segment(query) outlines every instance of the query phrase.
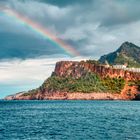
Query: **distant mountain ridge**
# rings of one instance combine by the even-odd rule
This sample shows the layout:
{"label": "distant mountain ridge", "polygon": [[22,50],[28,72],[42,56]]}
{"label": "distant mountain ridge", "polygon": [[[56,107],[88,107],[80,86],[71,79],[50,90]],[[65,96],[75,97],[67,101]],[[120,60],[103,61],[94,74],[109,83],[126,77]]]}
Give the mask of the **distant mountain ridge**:
{"label": "distant mountain ridge", "polygon": [[99,60],[99,62],[103,63],[103,64],[107,62],[110,64],[123,64],[127,63],[128,65],[128,67],[140,67],[140,47],[139,47],[136,45],[132,43],[128,42],[124,42],[117,50],[113,52],[106,55],[101,56]]}

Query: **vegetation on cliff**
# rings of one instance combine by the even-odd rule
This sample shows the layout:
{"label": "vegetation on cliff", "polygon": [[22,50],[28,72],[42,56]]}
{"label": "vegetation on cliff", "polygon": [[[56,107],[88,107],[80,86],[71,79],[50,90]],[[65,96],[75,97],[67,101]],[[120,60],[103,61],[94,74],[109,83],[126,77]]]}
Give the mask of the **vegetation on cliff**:
{"label": "vegetation on cliff", "polygon": [[129,81],[128,84],[130,86],[137,86],[138,87],[138,91],[140,91],[140,80],[136,80],[138,81]]}
{"label": "vegetation on cliff", "polygon": [[29,90],[29,91],[24,93],[23,96],[32,96],[38,93],[40,90],[41,89],[37,88],[35,89]]}
{"label": "vegetation on cliff", "polygon": [[87,73],[86,76],[78,78],[78,79],[70,77],[65,77],[53,76],[49,78],[44,82],[40,88],[41,92],[42,91],[48,90],[48,92],[53,92],[57,91],[66,92],[81,92],[85,93],[98,92],[103,92],[116,93],[120,93],[123,88],[125,84],[125,83],[124,79],[120,78],[111,78],[107,77],[103,79],[101,79],[98,75],[91,73]]}

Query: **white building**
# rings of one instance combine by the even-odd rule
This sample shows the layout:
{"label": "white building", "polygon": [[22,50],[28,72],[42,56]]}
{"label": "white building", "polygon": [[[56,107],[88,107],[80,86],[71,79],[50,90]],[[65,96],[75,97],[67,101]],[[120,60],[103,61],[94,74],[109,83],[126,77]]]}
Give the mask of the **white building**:
{"label": "white building", "polygon": [[117,69],[121,69],[134,72],[138,72],[139,73],[140,72],[140,68],[132,68],[134,67],[130,68],[127,68],[127,65],[113,65],[113,68]]}
{"label": "white building", "polygon": [[126,69],[128,67],[125,65],[113,65],[113,68],[118,69]]}

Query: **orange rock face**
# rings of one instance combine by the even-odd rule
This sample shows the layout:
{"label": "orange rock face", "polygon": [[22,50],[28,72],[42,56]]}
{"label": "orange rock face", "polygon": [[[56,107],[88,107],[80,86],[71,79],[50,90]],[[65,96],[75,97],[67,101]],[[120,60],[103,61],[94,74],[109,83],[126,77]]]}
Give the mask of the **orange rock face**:
{"label": "orange rock face", "polygon": [[120,69],[114,69],[110,67],[108,67],[108,68],[103,65],[98,65],[92,64],[85,62],[81,62],[65,61],[60,61],[62,62],[57,62],[56,65],[55,69],[54,74],[58,76],[66,76],[64,77],[71,76],[77,78],[83,76],[88,72],[92,72],[97,74],[101,76],[101,77],[105,77],[108,76],[112,78],[116,77],[120,77],[124,78],[124,79],[129,81],[132,80],[130,81],[140,80],[140,73],[136,72],[127,71]]}

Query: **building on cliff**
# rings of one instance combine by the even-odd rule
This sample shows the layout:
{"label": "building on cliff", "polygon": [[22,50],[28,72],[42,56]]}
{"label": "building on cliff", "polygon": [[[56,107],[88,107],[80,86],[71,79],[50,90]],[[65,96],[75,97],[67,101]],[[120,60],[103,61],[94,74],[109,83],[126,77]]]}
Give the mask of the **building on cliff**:
{"label": "building on cliff", "polygon": [[117,65],[113,65],[113,68],[116,69],[121,69],[129,71],[136,72],[140,73],[140,68],[135,68],[133,67],[129,68],[128,69],[127,64],[121,65],[115,64]]}
{"label": "building on cliff", "polygon": [[121,65],[115,64],[117,65],[113,65],[113,68],[118,69],[126,69],[128,67],[125,65]]}

